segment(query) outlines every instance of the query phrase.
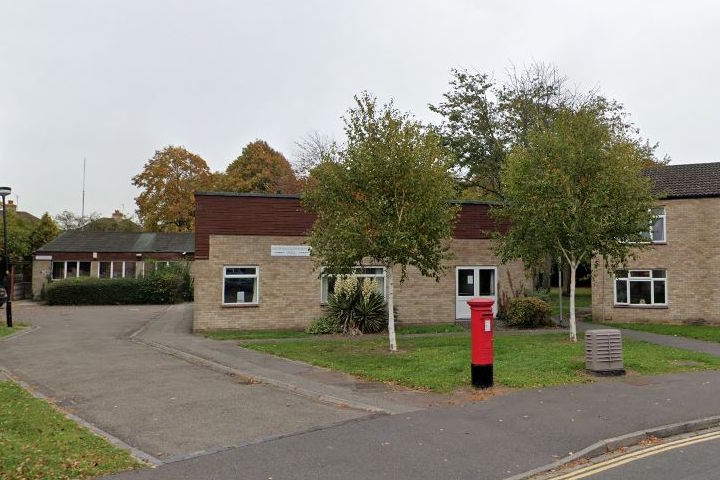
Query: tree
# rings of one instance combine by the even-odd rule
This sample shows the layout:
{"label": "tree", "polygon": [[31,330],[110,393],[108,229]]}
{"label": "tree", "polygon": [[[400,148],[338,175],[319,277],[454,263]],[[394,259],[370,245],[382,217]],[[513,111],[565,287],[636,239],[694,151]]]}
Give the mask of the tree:
{"label": "tree", "polygon": [[355,98],[355,104],[344,117],[346,143],[337,153],[313,168],[303,195],[304,205],[317,216],[308,241],[317,265],[325,268],[328,273],[348,273],[353,266],[362,265],[365,260],[385,266],[387,279],[388,331],[391,352],[397,349],[394,326],[394,269],[400,268],[400,283],[405,280],[409,266],[417,268],[422,275],[438,279],[444,271],[443,261],[449,256],[446,243],[451,237],[458,208],[450,204],[455,192],[448,154],[438,135],[409,116],[396,110],[392,103],[378,107],[376,98],[365,93]]}
{"label": "tree", "polygon": [[204,160],[199,156],[181,147],[169,146],[157,152],[145,165],[143,171],[132,179],[132,184],[142,190],[135,200],[138,208],[137,214],[145,230],[159,232],[193,232],[195,211],[194,204],[194,191],[212,190],[213,176]]}
{"label": "tree", "polygon": [[55,222],[47,212],[42,215],[39,222],[34,226],[32,231],[30,234],[29,239],[31,251],[34,251],[53,240],[60,234],[60,230]]}
{"label": "tree", "polygon": [[520,71],[512,67],[505,82],[499,85],[490,74],[457,69],[452,70],[451,88],[444,96],[444,101],[428,108],[444,118],[439,130],[446,144],[456,156],[456,172],[463,187],[479,190],[487,198],[498,200],[502,198],[500,171],[510,151],[517,145],[527,145],[528,134],[532,128],[549,126],[558,110],[595,97],[594,91],[582,97],[566,88],[566,79],[558,73],[554,66],[542,63],[534,63]]}
{"label": "tree", "polygon": [[309,133],[295,143],[296,147],[296,152],[295,173],[302,179],[306,179],[314,167],[337,156],[337,144],[328,136],[314,131]]}
{"label": "tree", "polygon": [[117,220],[105,217],[106,218],[99,218],[90,222],[85,225],[84,230],[89,231],[106,231],[129,232],[137,232],[141,231],[141,227],[130,219],[124,218]]}
{"label": "tree", "polygon": [[220,189],[227,191],[240,192],[283,193],[289,194],[300,192],[300,185],[290,164],[283,154],[273,149],[264,140],[257,140],[245,146],[240,156],[230,163],[220,181]]}
{"label": "tree", "polygon": [[[503,195],[500,172],[509,154],[516,146],[528,146],[530,131],[539,128],[549,128],[559,112],[564,109],[593,108],[605,119],[620,129],[631,129],[622,105],[601,95],[597,91],[579,92],[568,88],[566,79],[553,65],[537,62],[520,69],[510,68],[504,83],[499,83],[489,74],[456,69],[450,82],[451,88],[444,96],[444,102],[429,108],[443,117],[443,121],[439,128],[445,142],[455,155],[456,159],[455,171],[462,189],[461,197],[470,199],[481,198],[502,201]],[[548,256],[537,266],[535,285],[549,291],[553,258]]]}
{"label": "tree", "polygon": [[637,249],[644,245],[643,232],[647,232],[653,219],[650,210],[654,203],[650,181],[640,173],[653,159],[654,148],[633,137],[627,129],[607,119],[600,110],[588,106],[576,110],[564,109],[559,112],[555,121],[547,128],[536,127],[530,131],[527,146],[517,145],[501,169],[501,178],[504,200],[502,208],[495,209],[494,214],[509,221],[509,231],[499,238],[498,252],[504,261],[521,258],[527,265],[538,264],[548,255],[552,258],[562,257],[570,267],[570,338],[576,342],[575,301],[575,276],[580,262],[599,256],[604,260],[606,268],[612,269],[634,257]]}
{"label": "tree", "polygon": [[[33,227],[31,223],[17,215],[15,209],[7,208],[6,215],[8,234],[7,242],[8,248],[8,257],[11,262],[21,261],[26,257],[32,253],[30,237]],[[5,233],[2,219],[0,219],[0,242],[4,242]],[[0,251],[0,259],[4,257],[4,251]]]}
{"label": "tree", "polygon": [[101,217],[98,212],[93,212],[88,215],[82,216],[76,214],[68,210],[63,210],[61,213],[57,214],[54,218],[56,224],[61,231],[65,231],[79,229]]}

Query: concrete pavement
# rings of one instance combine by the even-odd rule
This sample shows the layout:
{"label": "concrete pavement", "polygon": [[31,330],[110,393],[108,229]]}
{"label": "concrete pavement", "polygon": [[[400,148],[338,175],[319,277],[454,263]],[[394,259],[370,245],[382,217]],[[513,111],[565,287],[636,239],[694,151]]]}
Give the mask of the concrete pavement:
{"label": "concrete pavement", "polygon": [[[631,376],[619,379],[600,379],[594,384],[507,393],[477,403],[422,409],[430,397],[374,386],[364,391],[362,382],[316,368],[238,348],[234,342],[216,342],[188,333],[187,307],[29,307],[19,315],[41,327],[37,331],[0,343],[0,364],[44,394],[55,397],[60,405],[130,444],[167,462],[158,468],[120,474],[117,479],[349,478],[473,478],[502,479],[555,461],[600,440],[660,425],[720,415],[720,371],[647,377]],[[393,415],[371,415],[365,410],[343,407],[336,400],[341,399],[386,409],[400,407]],[[273,376],[275,384],[245,384],[246,375]],[[319,402],[313,395],[323,392],[333,398]],[[300,387],[302,395],[291,394],[293,385]]]}
{"label": "concrete pavement", "polygon": [[617,379],[602,379],[592,384],[511,393],[460,407],[438,408],[365,420],[161,466],[155,470],[124,473],[114,477],[120,480],[157,479],[265,479],[269,478],[358,479],[392,478],[397,479],[502,479],[551,463],[600,440],[656,426],[720,414],[720,372],[698,373]]}
{"label": "concrete pavement", "polygon": [[367,412],[319,402],[270,385],[244,383],[233,377],[198,366],[130,341],[128,337],[152,318],[159,318],[167,311],[167,307],[151,306],[103,307],[49,307],[25,305],[16,309],[17,322],[25,321],[39,327],[33,332],[0,342],[0,366],[41,394],[53,399],[61,407],[125,442],[162,461],[169,461],[348,421],[365,416]]}

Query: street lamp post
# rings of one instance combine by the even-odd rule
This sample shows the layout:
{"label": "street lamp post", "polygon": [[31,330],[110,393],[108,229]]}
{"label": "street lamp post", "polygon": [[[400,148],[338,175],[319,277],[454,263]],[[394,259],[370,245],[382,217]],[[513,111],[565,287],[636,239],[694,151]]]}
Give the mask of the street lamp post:
{"label": "street lamp post", "polygon": [[[0,187],[0,195],[2,198],[3,222],[4,242],[5,275],[6,284],[9,290],[12,282],[9,281],[10,273],[9,259],[8,242],[7,217],[6,212],[6,196],[11,193],[11,187]],[[12,327],[12,291],[7,292],[6,314],[7,327]]]}

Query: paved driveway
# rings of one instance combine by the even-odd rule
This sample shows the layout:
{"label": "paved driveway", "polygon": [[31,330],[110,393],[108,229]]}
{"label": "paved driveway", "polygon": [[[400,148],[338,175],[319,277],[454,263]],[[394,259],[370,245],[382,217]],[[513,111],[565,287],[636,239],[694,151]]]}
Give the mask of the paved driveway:
{"label": "paved driveway", "polygon": [[269,385],[239,383],[235,378],[182,360],[129,340],[130,335],[166,311],[166,307],[152,306],[85,307],[48,307],[29,304],[16,304],[16,319],[40,327],[24,335],[0,342],[0,366],[44,395],[54,398],[60,406],[134,447],[163,461],[170,461],[231,447],[347,421],[364,416],[366,412],[321,403]]}

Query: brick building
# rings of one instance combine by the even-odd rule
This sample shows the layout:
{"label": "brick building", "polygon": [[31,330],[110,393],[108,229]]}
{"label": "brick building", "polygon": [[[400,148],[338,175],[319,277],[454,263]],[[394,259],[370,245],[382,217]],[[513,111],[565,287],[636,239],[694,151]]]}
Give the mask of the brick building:
{"label": "brick building", "polygon": [[694,322],[720,324],[720,284],[713,279],[720,268],[720,241],[717,236],[720,231],[720,163],[697,164],[665,166],[646,171],[653,181],[655,190],[661,199],[656,211],[658,218],[648,235],[649,247],[639,252],[638,258],[611,274],[601,267],[594,269],[592,282],[593,318],[599,321],[677,323],[689,323]]}
{"label": "brick building", "polygon": [[[194,330],[238,329],[303,328],[323,313],[323,305],[332,289],[333,281],[316,270],[305,242],[315,217],[303,210],[298,196],[224,193],[196,193],[195,284]],[[410,267],[406,283],[396,285],[395,297],[399,323],[449,322],[469,318],[468,298],[485,297],[496,300],[513,288],[531,287],[521,263],[501,264],[492,251],[491,234],[497,227],[488,214],[489,204],[482,202],[461,202],[461,208],[450,248],[455,257],[447,263],[447,273],[439,282],[421,276],[418,271]],[[385,292],[385,268],[369,263],[356,271],[356,276],[377,279]]]}
{"label": "brick building", "polygon": [[194,233],[152,233],[130,232],[105,232],[74,230],[65,232],[52,241],[37,250],[33,257],[32,289],[34,298],[39,298],[42,289],[48,279],[59,280],[76,277],[119,278],[136,277],[144,275],[145,271],[173,262],[194,260]]}

